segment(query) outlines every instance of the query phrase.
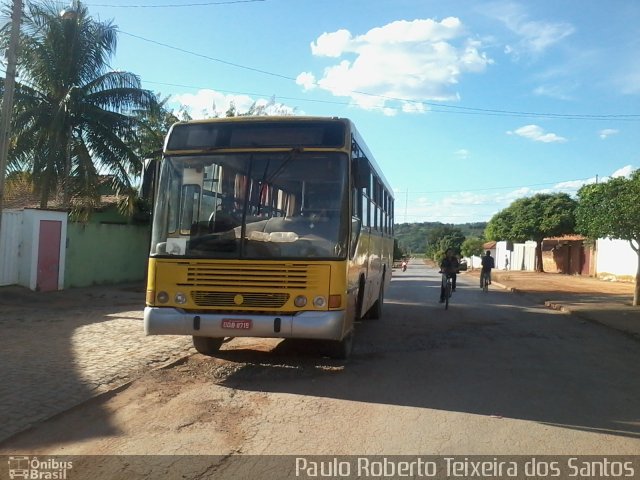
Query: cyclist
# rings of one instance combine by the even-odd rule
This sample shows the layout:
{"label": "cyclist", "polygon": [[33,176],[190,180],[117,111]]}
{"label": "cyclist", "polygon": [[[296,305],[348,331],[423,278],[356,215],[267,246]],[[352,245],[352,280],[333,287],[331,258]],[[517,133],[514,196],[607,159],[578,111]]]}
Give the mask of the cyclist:
{"label": "cyclist", "polygon": [[[456,284],[457,274],[459,270],[459,262],[455,255],[452,248],[448,248],[443,259],[440,263],[440,273],[446,274],[450,276],[452,280],[452,291],[456,291]],[[445,285],[443,281],[441,287],[440,299],[440,303],[444,303],[445,297]]]}
{"label": "cyclist", "polygon": [[481,261],[482,267],[480,278],[480,286],[481,290],[484,287],[483,280],[486,276],[488,284],[491,284],[491,271],[495,266],[494,258],[491,256],[491,252],[487,249],[485,256],[483,256]]}

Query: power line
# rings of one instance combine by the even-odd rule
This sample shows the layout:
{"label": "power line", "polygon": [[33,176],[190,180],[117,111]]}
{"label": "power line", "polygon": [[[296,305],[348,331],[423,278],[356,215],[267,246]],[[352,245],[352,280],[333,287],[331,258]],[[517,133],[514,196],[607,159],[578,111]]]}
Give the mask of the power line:
{"label": "power line", "polygon": [[[145,83],[192,89],[196,90],[209,89],[223,93],[253,96],[270,97],[274,94],[251,92],[246,92],[221,89],[209,86],[199,86],[144,80]],[[276,98],[286,100],[314,103],[348,106],[355,106],[356,104],[351,101],[339,101],[323,100],[279,95],[275,95]],[[507,116],[520,117],[530,117],[530,115],[524,114],[515,114],[510,115],[497,113],[489,113],[489,111],[482,112],[458,111],[435,109],[430,109],[429,112],[434,113],[441,113],[459,115]],[[384,104],[379,105],[371,105],[372,109],[401,111],[400,107],[389,106]],[[632,118],[619,118],[616,120],[625,121],[635,121],[638,119]],[[464,108],[462,107],[450,106],[453,108]],[[595,121],[602,118],[593,118]],[[586,120],[591,118],[581,118]]]}
{"label": "power line", "polygon": [[[472,192],[485,191],[500,190],[524,188],[533,187],[555,185],[571,182],[586,182],[592,178],[582,178],[584,179],[567,180],[532,184],[522,185],[508,186],[490,187],[474,189],[454,190],[438,190],[411,192],[411,194],[423,194],[446,193],[457,193]],[[400,190],[394,190],[398,193],[408,192],[408,189],[402,189]],[[558,189],[574,189],[574,187],[558,187]]]}
{"label": "power line", "polygon": [[181,48],[157,41],[149,39],[133,34],[120,30],[119,31],[120,33],[154,44],[178,51],[184,53],[205,59],[234,67],[268,75],[288,80],[295,81],[295,78],[280,74],[232,62],[227,61]]}
{"label": "power line", "polygon": [[[514,111],[484,108],[467,107],[388,96],[360,91],[352,91],[348,93],[363,95],[381,99],[430,107],[429,111],[437,113],[452,113],[472,115],[503,116],[563,119],[568,120],[603,120],[636,121],[640,120],[640,114],[566,114],[543,112]],[[228,61],[206,55],[123,31],[118,31],[123,34],[150,43],[201,58],[238,68],[286,80],[295,82],[296,78],[286,75]],[[379,107],[398,110],[397,107]],[[433,110],[435,109],[451,109],[449,110]],[[318,81],[313,84],[319,86]]]}

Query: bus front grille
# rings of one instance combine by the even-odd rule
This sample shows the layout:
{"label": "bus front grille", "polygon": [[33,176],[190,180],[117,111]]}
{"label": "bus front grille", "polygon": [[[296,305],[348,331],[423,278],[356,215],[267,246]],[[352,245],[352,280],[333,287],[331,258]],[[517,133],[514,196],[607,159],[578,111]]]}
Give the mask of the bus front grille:
{"label": "bus front grille", "polygon": [[268,293],[250,293],[194,291],[190,294],[195,305],[206,307],[240,307],[263,308],[282,308],[290,298],[289,294],[283,293],[272,294]]}
{"label": "bus front grille", "polygon": [[275,264],[259,264],[231,263],[218,264],[196,263],[188,264],[186,282],[180,284],[184,286],[200,288],[210,290],[230,292],[232,296],[239,293],[244,294],[281,290],[303,290],[320,288],[323,275],[328,279],[329,267],[324,265],[312,265],[304,264],[298,265],[273,263]]}
{"label": "bus front grille", "polygon": [[216,263],[193,262],[186,265],[186,279],[177,285],[190,288],[191,301],[199,307],[209,307],[225,309],[256,309],[275,310],[284,308],[295,295],[320,289],[327,285],[330,269],[329,265],[296,264],[275,262],[266,264],[260,263],[232,262]]}

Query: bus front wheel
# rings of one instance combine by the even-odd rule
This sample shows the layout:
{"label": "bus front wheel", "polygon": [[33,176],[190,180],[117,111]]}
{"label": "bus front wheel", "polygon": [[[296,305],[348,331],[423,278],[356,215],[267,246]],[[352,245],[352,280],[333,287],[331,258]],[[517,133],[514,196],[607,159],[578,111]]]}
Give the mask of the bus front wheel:
{"label": "bus front wheel", "polygon": [[332,358],[337,359],[343,360],[348,359],[351,355],[353,347],[353,339],[354,335],[352,330],[340,341],[330,341],[328,344],[328,356]]}
{"label": "bus front wheel", "polygon": [[193,336],[193,344],[198,353],[205,355],[211,356],[218,352],[225,338],[217,338],[207,337]]}
{"label": "bus front wheel", "polygon": [[378,298],[368,313],[367,318],[375,320],[382,318],[382,314],[384,299],[384,282],[380,286]]}

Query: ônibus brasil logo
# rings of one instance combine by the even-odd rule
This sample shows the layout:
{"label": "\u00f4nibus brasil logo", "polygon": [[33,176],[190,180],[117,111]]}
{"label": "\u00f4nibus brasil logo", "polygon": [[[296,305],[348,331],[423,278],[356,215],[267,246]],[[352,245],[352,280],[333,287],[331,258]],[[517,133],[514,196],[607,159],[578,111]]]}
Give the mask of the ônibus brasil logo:
{"label": "\u00f4nibus brasil logo", "polygon": [[38,457],[20,456],[10,456],[8,460],[9,468],[9,476],[10,480],[19,479],[48,480],[63,480],[67,479],[67,471],[73,468],[72,462],[68,461],[61,461],[54,459],[39,460]]}

